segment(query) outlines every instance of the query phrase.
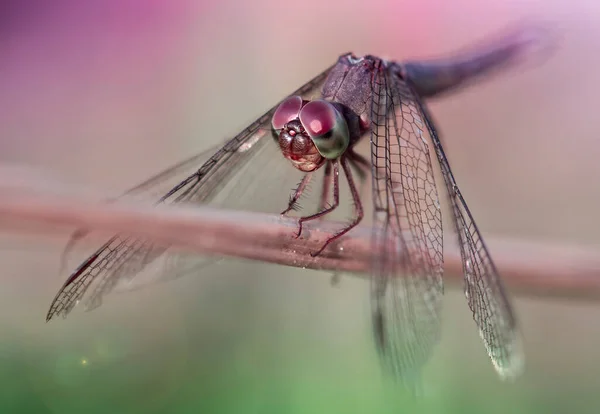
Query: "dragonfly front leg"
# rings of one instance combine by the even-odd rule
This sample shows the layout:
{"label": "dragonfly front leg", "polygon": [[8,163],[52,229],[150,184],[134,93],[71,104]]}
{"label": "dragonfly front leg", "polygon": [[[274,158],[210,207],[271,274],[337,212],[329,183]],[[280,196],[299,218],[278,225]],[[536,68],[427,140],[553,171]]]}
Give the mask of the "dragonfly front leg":
{"label": "dragonfly front leg", "polygon": [[[361,222],[364,215],[363,209],[358,191],[354,182],[347,157],[342,157],[341,160],[342,167],[347,179],[354,204],[355,212],[355,217],[348,225],[328,239],[318,251],[314,253],[311,253],[311,256],[316,257],[331,243],[341,237]],[[327,213],[334,209],[339,203],[339,182],[338,165],[335,161],[334,168],[334,204],[330,210],[322,213],[322,215]]]}
{"label": "dragonfly front leg", "polygon": [[320,212],[328,207],[328,202],[330,193],[331,177],[331,163],[328,162],[325,167],[325,172],[324,172],[322,192],[318,212]]}
{"label": "dragonfly front leg", "polygon": [[[368,173],[370,164],[364,157],[357,153],[353,149],[349,149],[347,159],[355,166],[362,186],[364,183]],[[330,191],[331,179],[331,163],[326,163],[323,182],[322,192],[318,211],[324,210],[328,207],[328,203]]]}
{"label": "dragonfly front leg", "polygon": [[294,192],[289,201],[288,208],[281,213],[281,215],[285,215],[292,210],[297,210],[298,206],[297,202],[302,195],[307,186],[311,179],[313,173],[307,173],[303,178]]}
{"label": "dragonfly front leg", "polygon": [[333,193],[334,201],[332,205],[326,208],[321,209],[320,211],[315,214],[307,216],[301,217],[298,221],[298,231],[296,237],[300,236],[302,231],[302,227],[304,222],[317,219],[331,212],[337,208],[339,204],[339,170],[338,161],[334,160],[327,163],[332,165],[333,175],[334,189]]}

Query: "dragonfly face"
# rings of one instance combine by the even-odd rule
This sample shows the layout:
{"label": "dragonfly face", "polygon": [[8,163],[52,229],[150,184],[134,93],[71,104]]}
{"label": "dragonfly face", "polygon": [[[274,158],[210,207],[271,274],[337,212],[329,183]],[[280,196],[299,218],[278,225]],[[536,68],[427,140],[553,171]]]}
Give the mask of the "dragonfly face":
{"label": "dragonfly face", "polygon": [[278,143],[285,158],[291,161],[296,168],[304,172],[311,172],[319,168],[328,160],[336,159],[343,155],[350,142],[350,134],[348,124],[343,114],[333,103],[323,100],[304,101],[300,96],[292,96],[283,101],[277,109],[272,119],[273,130],[278,131]]}
{"label": "dragonfly face", "polygon": [[305,129],[299,120],[296,119],[289,122],[280,131],[278,137],[278,142],[283,155],[286,159],[290,160],[293,166],[304,172],[311,172],[317,170],[327,161],[319,152],[313,141],[307,134]]}

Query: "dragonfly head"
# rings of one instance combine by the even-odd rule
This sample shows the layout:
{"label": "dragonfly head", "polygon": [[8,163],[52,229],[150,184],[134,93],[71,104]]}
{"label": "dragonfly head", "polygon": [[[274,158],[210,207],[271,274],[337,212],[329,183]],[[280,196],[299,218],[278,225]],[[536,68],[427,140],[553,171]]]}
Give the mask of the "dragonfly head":
{"label": "dragonfly head", "polygon": [[278,132],[278,141],[284,156],[290,160],[296,168],[306,172],[313,171],[321,166],[328,159],[337,159],[345,152],[350,142],[350,135],[348,125],[345,118],[335,105],[328,101],[320,99],[311,101],[305,101],[299,96],[292,96],[283,101],[276,110],[272,119],[272,128]]}

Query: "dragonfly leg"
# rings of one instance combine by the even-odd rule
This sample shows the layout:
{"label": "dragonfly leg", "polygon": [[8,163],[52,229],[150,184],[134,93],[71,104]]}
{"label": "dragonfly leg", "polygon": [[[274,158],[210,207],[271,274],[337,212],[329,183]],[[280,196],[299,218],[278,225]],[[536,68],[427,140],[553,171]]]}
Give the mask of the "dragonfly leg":
{"label": "dragonfly leg", "polygon": [[331,180],[331,163],[327,161],[325,168],[325,172],[324,172],[322,192],[318,211],[322,211],[328,207],[328,202],[330,190]]}
{"label": "dragonfly leg", "polygon": [[[355,209],[355,217],[347,226],[328,239],[318,252],[311,253],[311,256],[316,257],[332,242],[338,239],[360,223],[364,215],[364,213],[359,194],[354,181],[349,165],[348,160],[346,156],[342,156],[341,159],[342,168],[346,176],[353,200]],[[334,164],[334,187],[335,207],[339,202],[339,183],[337,169],[337,164]]]}
{"label": "dragonfly leg", "polygon": [[321,210],[315,214],[299,218],[298,223],[298,231],[296,237],[299,237],[302,231],[303,222],[317,219],[329,213],[337,208],[339,204],[339,173],[338,160],[332,161],[327,163],[331,163],[333,168],[334,196],[334,201],[332,205],[328,207]]}
{"label": "dragonfly leg", "polygon": [[281,215],[285,215],[292,210],[296,210],[298,207],[297,202],[306,188],[312,176],[312,173],[307,173],[303,178],[296,189],[293,194],[290,198],[289,203],[287,209],[282,212]]}
{"label": "dragonfly leg", "polygon": [[[325,209],[328,205],[328,201],[330,193],[331,178],[331,163],[327,163],[325,169],[323,180],[323,184],[321,197],[320,202],[319,211]],[[334,287],[339,286],[341,278],[340,272],[336,272],[331,275],[330,284]]]}
{"label": "dragonfly leg", "polygon": [[355,152],[352,147],[348,151],[348,158],[356,168],[361,182],[364,182],[368,172],[370,165],[369,161],[361,155]]}

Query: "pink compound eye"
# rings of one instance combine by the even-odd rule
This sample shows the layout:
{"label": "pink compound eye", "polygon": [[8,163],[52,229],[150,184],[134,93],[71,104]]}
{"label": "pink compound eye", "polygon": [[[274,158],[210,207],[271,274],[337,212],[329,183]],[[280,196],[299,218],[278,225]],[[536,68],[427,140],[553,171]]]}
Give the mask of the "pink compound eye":
{"label": "pink compound eye", "polygon": [[349,145],[350,139],[349,131],[347,123],[345,119],[338,111],[332,103],[321,99],[312,101],[306,104],[301,110],[298,116],[300,122],[322,156],[328,159],[334,159],[340,157]]}
{"label": "pink compound eye", "polygon": [[331,103],[323,100],[316,100],[308,103],[301,109],[299,116],[300,121],[310,137],[318,137],[328,133],[335,127],[337,115],[336,116],[336,111]]}
{"label": "pink compound eye", "polygon": [[297,118],[299,113],[302,107],[303,99],[299,96],[293,96],[286,99],[279,105],[274,114],[272,118],[272,127],[276,130],[280,130],[284,128],[287,123]]}

